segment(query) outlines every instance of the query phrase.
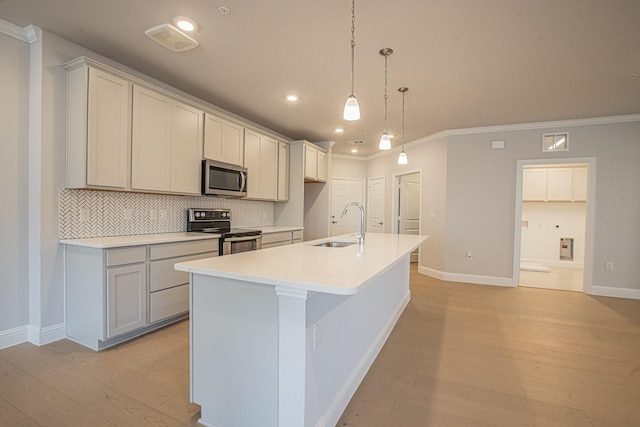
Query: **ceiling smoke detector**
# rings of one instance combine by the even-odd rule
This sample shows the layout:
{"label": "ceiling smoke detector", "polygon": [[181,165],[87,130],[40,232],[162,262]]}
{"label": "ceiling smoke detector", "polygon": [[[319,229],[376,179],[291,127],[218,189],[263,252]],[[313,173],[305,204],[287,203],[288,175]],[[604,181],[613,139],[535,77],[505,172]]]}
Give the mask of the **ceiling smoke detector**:
{"label": "ceiling smoke detector", "polygon": [[189,36],[173,26],[169,24],[161,24],[145,31],[145,35],[161,45],[174,52],[184,52],[200,46],[198,42]]}

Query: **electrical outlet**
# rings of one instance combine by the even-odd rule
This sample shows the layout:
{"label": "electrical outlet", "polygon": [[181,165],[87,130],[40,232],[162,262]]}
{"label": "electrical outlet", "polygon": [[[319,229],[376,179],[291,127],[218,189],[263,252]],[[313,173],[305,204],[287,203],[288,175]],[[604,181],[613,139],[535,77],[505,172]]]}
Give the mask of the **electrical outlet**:
{"label": "electrical outlet", "polygon": [[472,259],[472,254],[471,250],[469,250],[466,255],[466,259],[469,261],[473,260]]}
{"label": "electrical outlet", "polygon": [[159,219],[162,221],[166,221],[168,215],[167,211],[168,210],[163,209],[159,210]]}
{"label": "electrical outlet", "polygon": [[133,216],[132,209],[128,208],[125,208],[123,211],[123,216],[125,221],[131,221]]}
{"label": "electrical outlet", "polygon": [[156,209],[152,209],[151,208],[149,217],[151,221],[153,221],[157,220],[157,211]]}
{"label": "electrical outlet", "polygon": [[611,261],[607,261],[605,265],[605,269],[608,271],[613,271],[614,269],[614,263]]}
{"label": "electrical outlet", "polygon": [[320,322],[316,322],[313,327],[313,349],[316,349],[320,342]]}

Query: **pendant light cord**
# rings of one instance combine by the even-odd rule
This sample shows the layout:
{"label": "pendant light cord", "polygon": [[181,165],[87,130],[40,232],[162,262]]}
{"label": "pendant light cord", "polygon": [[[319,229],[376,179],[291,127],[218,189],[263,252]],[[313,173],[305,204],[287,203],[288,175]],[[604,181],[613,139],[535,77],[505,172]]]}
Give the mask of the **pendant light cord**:
{"label": "pendant light cord", "polygon": [[352,0],[352,7],[351,12],[352,10],[351,33],[351,40],[350,44],[351,48],[351,96],[354,96],[354,91],[355,61],[355,53],[354,55],[355,47],[355,0]]}
{"label": "pendant light cord", "polygon": [[385,80],[384,99],[385,105],[384,103],[385,117],[385,133],[387,133],[388,127],[388,116],[387,112],[388,110],[387,106],[388,100],[388,93],[387,95],[388,89],[388,54],[385,54]]}
{"label": "pendant light cord", "polygon": [[405,132],[405,92],[407,91],[402,91],[402,152],[404,152]]}

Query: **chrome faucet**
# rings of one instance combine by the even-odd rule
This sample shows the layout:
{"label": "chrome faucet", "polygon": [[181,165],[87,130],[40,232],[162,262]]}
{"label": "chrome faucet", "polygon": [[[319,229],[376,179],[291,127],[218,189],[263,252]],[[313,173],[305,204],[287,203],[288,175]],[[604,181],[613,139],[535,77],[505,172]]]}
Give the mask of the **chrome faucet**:
{"label": "chrome faucet", "polygon": [[344,218],[348,210],[352,206],[356,206],[361,210],[360,232],[356,234],[359,240],[359,245],[362,247],[364,243],[365,233],[365,212],[364,208],[360,203],[356,202],[352,202],[347,204],[344,209],[340,218]]}

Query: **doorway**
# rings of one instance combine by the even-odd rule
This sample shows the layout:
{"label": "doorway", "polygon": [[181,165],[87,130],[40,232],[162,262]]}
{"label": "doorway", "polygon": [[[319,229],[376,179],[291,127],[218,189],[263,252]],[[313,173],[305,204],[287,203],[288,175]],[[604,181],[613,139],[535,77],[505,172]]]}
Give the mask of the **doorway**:
{"label": "doorway", "polygon": [[385,207],[385,197],[386,181],[384,176],[380,177],[372,178],[368,180],[368,197],[367,232],[382,233],[385,229],[384,219]]}
{"label": "doorway", "polygon": [[516,221],[514,256],[514,286],[522,286],[575,291],[590,293],[591,283],[592,249],[594,208],[595,158],[576,158],[574,159],[551,159],[522,161],[518,161]]}
{"label": "doorway", "polygon": [[[418,171],[400,175],[395,175],[394,182],[394,196],[395,200],[394,207],[394,218],[393,231],[398,234],[412,234],[416,235],[420,234],[420,228],[421,190],[421,173]],[[417,248],[411,255],[411,262],[418,262],[419,252]]]}

